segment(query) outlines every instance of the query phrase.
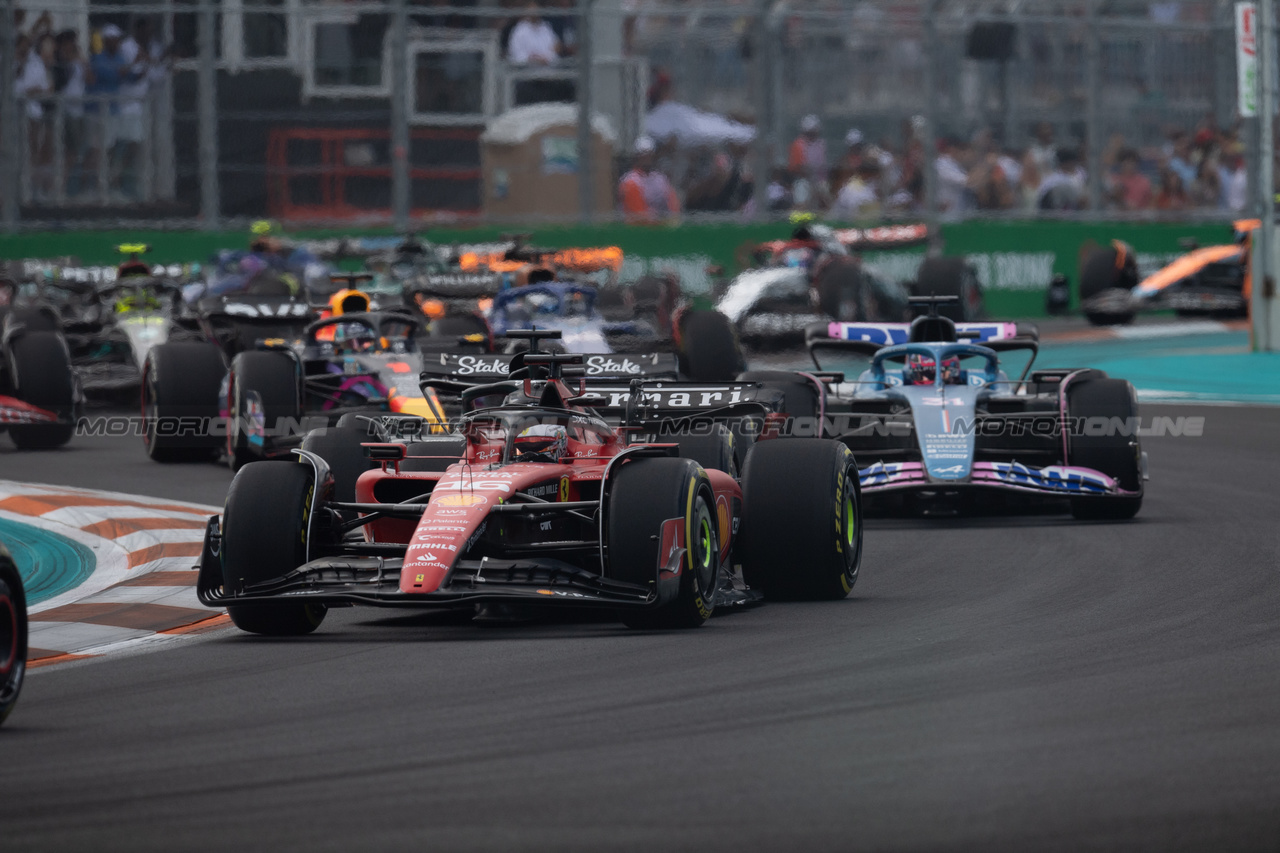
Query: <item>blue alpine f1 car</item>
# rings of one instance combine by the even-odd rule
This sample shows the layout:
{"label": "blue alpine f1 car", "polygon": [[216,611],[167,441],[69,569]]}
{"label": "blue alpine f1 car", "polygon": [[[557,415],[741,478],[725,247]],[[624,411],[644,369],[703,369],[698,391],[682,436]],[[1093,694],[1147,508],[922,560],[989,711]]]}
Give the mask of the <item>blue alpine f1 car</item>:
{"label": "blue alpine f1 car", "polygon": [[1012,323],[955,323],[933,311],[942,296],[912,300],[931,305],[930,313],[907,324],[829,323],[810,329],[807,346],[817,370],[811,373],[749,373],[742,376],[774,385],[784,392],[792,430],[822,437],[837,437],[853,450],[859,463],[861,487],[869,499],[928,510],[962,511],[1001,493],[1017,495],[1016,506],[1027,505],[1027,497],[1066,498],[1076,518],[1132,518],[1141,508],[1147,461],[1140,445],[1136,396],[1131,383],[1090,368],[1030,369],[1038,351],[1038,332],[1032,326]]}

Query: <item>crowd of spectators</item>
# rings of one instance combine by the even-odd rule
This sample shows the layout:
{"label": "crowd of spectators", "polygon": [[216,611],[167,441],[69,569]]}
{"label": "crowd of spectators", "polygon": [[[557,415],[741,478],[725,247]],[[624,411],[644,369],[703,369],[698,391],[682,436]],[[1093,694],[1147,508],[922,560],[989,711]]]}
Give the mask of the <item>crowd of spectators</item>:
{"label": "crowd of spectators", "polygon": [[[926,207],[924,120],[919,116],[903,121],[898,138],[871,140],[859,128],[847,128],[837,145],[817,115],[803,117],[796,134],[770,175],[766,195],[770,212],[809,211],[840,221],[873,220],[886,215],[921,213]],[[1052,123],[1036,123],[1021,145],[1003,145],[990,129],[981,130],[966,139],[949,136],[937,140],[934,161],[937,209],[944,214],[1065,212],[1090,210],[1086,151],[1077,143],[1060,141]],[[1208,118],[1192,130],[1170,127],[1161,145],[1131,146],[1122,134],[1113,135],[1100,154],[1099,210],[1160,212],[1196,211],[1241,213],[1248,205],[1248,178],[1243,148],[1236,128],[1219,128]],[[656,140],[657,160],[646,154],[650,167],[671,176],[686,211],[754,213],[750,147],[737,141],[683,147],[674,139]]]}
{"label": "crowd of spectators", "polygon": [[150,88],[168,75],[168,49],[155,37],[151,21],[145,17],[133,18],[128,35],[117,23],[105,22],[93,28],[83,48],[81,36],[74,28],[55,31],[50,13],[45,12],[28,25],[24,9],[14,11],[15,49],[14,93],[20,101],[26,125],[25,141],[32,195],[37,202],[49,199],[55,192],[55,175],[63,175],[62,191],[68,199],[101,197],[99,174],[104,165],[107,193],[126,199],[138,199],[142,153],[149,127],[146,121],[146,102]]}

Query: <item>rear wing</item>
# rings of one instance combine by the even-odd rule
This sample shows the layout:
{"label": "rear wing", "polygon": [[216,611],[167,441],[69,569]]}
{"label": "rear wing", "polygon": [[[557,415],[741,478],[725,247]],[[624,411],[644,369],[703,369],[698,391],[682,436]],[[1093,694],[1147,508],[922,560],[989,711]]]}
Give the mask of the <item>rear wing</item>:
{"label": "rear wing", "polygon": [[510,250],[487,252],[467,251],[459,253],[458,260],[461,270],[469,272],[484,270],[500,273],[519,270],[531,264],[553,268],[558,270],[588,273],[607,271],[617,274],[622,269],[623,253],[620,247],[576,248],[557,250],[542,250],[518,247]]}
{"label": "rear wing", "polygon": [[780,411],[782,406],[782,393],[753,382],[710,383],[667,381],[621,383],[587,380],[585,393],[575,401],[592,408],[607,420],[640,426],[676,419],[686,419],[692,422],[713,420],[717,417],[738,417],[755,414],[761,416]]}
{"label": "rear wing", "polygon": [[450,299],[482,298],[495,296],[502,289],[502,274],[493,272],[458,272],[429,273],[415,278],[409,287],[413,294]]}
{"label": "rear wing", "polygon": [[[468,384],[480,384],[506,380],[510,372],[512,360],[522,354],[478,354],[436,353],[424,357],[422,380],[447,380]],[[652,353],[648,354],[584,354],[582,367],[587,380],[677,379],[679,375],[676,355],[669,353]]]}
{"label": "rear wing", "polygon": [[[861,341],[887,346],[909,342],[910,323],[861,323],[833,322],[828,324],[811,327],[807,330],[806,338],[809,343],[826,340]],[[992,341],[1009,340],[1020,337],[1018,324],[1010,322],[963,322],[955,324],[957,338],[974,343],[987,343]]]}
{"label": "rear wing", "polygon": [[929,237],[928,225],[922,224],[910,224],[908,225],[895,225],[867,228],[838,229],[834,231],[835,237],[848,249],[861,251],[879,249],[883,250],[905,248],[926,243]]}

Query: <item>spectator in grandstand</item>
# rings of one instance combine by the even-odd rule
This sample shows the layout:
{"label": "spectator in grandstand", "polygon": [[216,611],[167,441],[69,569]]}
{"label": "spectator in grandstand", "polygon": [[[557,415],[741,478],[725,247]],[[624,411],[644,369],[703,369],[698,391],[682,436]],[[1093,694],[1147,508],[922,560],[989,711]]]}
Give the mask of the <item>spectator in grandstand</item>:
{"label": "spectator in grandstand", "polygon": [[858,168],[867,156],[868,145],[861,131],[855,127],[847,131],[844,141],[845,145],[844,152],[831,170],[830,185],[836,189],[843,188],[845,184],[856,176]]}
{"label": "spectator in grandstand", "polygon": [[1054,129],[1052,123],[1044,120],[1036,124],[1034,131],[1034,141],[1028,149],[1040,173],[1045,176],[1055,170],[1057,164],[1057,146],[1054,140]]}
{"label": "spectator in grandstand", "polygon": [[668,178],[654,167],[656,145],[650,137],[642,136],[635,143],[632,168],[624,175],[619,184],[619,197],[625,220],[635,223],[656,223],[677,219],[680,212],[680,202]]}
{"label": "spectator in grandstand", "polygon": [[[804,186],[799,187],[793,186],[793,192],[807,200],[811,198],[820,206],[824,206],[828,195],[827,182],[828,163],[825,142],[822,137],[820,119],[815,115],[808,115],[801,121],[801,132],[790,145],[788,160],[788,168],[798,183],[804,181]],[[804,203],[798,197],[797,203]]]}
{"label": "spectator in grandstand", "polygon": [[1110,179],[1110,194],[1112,202],[1121,209],[1130,211],[1147,209],[1152,205],[1153,197],[1151,182],[1140,170],[1140,160],[1137,152],[1129,147],[1118,152],[1116,159],[1116,169]]}
{"label": "spectator in grandstand", "polygon": [[1011,208],[1014,204],[1015,198],[1009,179],[1000,162],[1000,155],[993,150],[989,150],[978,157],[968,172],[966,180],[966,190],[974,206],[980,210],[999,210]]}
{"label": "spectator in grandstand", "polygon": [[1189,201],[1185,187],[1180,174],[1170,166],[1166,166],[1160,173],[1159,187],[1154,200],[1154,209],[1162,211],[1180,211],[1189,208]]}
{"label": "spectator in grandstand", "polygon": [[150,22],[145,18],[138,18],[134,23],[132,36],[121,41],[120,51],[126,62],[128,71],[119,88],[121,100],[116,122],[116,155],[118,159],[118,186],[130,199],[139,197],[138,177],[140,152],[148,130],[145,121],[145,105],[152,82],[164,80],[167,52],[159,40],[153,37]]}
{"label": "spectator in grandstand", "polygon": [[83,190],[85,178],[82,170],[87,146],[87,134],[83,99],[90,77],[88,65],[80,51],[76,31],[68,29],[58,33],[56,37],[56,62],[53,69],[54,90],[60,95],[63,121],[64,170],[67,196],[75,197]]}
{"label": "spectator in grandstand", "polygon": [[1222,188],[1222,207],[1234,213],[1243,211],[1248,201],[1248,175],[1242,145],[1233,142],[1226,152],[1219,168],[1220,180]]}
{"label": "spectator in grandstand", "polygon": [[548,14],[547,19],[558,39],[562,56],[572,56],[576,54],[578,41],[578,17],[575,7],[575,0],[551,0],[552,9],[558,10]]}
{"label": "spectator in grandstand", "polygon": [[507,57],[509,62],[516,65],[553,65],[558,61],[562,48],[560,40],[551,24],[544,19],[537,3],[529,3],[526,7],[526,13],[512,28],[507,45]]}
{"label": "spectator in grandstand", "polygon": [[1080,164],[1079,154],[1073,149],[1064,148],[1058,150],[1055,166],[1043,179],[1037,191],[1035,206],[1037,210],[1052,211],[1082,210],[1085,205],[1085,174]]}
{"label": "spectator in grandstand", "polygon": [[969,178],[963,162],[967,157],[967,151],[963,143],[954,138],[948,137],[938,141],[938,152],[934,162],[937,180],[937,202],[940,212],[954,212],[971,208],[966,192]]}
{"label": "spectator in grandstand", "polygon": [[685,208],[690,211],[727,212],[742,210],[752,196],[754,183],[747,157],[747,146],[739,142],[729,142],[723,150],[703,149],[698,153],[690,170],[687,186]]}
{"label": "spectator in grandstand", "polygon": [[791,175],[784,167],[775,167],[772,171],[766,193],[766,198],[769,212],[775,212],[785,211],[792,209]]}
{"label": "spectator in grandstand", "polygon": [[35,193],[42,194],[48,187],[48,167],[51,148],[49,141],[49,130],[43,98],[52,90],[48,67],[28,35],[19,35],[16,44],[16,66],[13,86],[14,94],[25,102],[27,146]]}
{"label": "spectator in grandstand", "polygon": [[834,203],[828,212],[827,218],[839,221],[860,221],[878,218],[881,210],[878,182],[881,176],[881,167],[877,159],[867,158],[859,163],[853,174],[839,189]]}
{"label": "spectator in grandstand", "polygon": [[1192,207],[1206,209],[1219,207],[1222,199],[1222,184],[1216,154],[1210,153],[1202,159],[1197,169],[1196,175],[1189,192],[1189,199]]}
{"label": "spectator in grandstand", "polygon": [[1021,210],[1032,211],[1037,209],[1038,194],[1042,179],[1037,160],[1033,153],[1028,149],[1022,156],[1020,164],[1020,172],[1015,193],[1015,207]]}
{"label": "spectator in grandstand", "polygon": [[1180,179],[1184,187],[1191,184],[1195,176],[1195,167],[1190,137],[1184,130],[1175,130],[1169,137],[1168,166]]}
{"label": "spectator in grandstand", "polygon": [[93,131],[90,144],[89,168],[96,169],[98,157],[107,157],[111,165],[114,185],[118,179],[118,160],[116,143],[121,129],[119,96],[123,85],[136,82],[140,74],[121,50],[123,31],[114,24],[107,24],[99,31],[103,48],[90,59],[91,83],[88,94],[107,97],[106,103],[92,102],[86,105],[86,114],[91,116]]}

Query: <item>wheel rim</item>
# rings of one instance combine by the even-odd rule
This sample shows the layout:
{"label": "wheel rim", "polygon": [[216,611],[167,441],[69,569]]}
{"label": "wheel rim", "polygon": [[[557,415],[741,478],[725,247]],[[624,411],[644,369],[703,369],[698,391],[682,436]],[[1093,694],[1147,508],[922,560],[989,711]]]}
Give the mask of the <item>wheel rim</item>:
{"label": "wheel rim", "polygon": [[842,516],[843,514],[843,540],[841,546],[846,576],[851,583],[857,572],[860,554],[861,538],[860,522],[855,478],[859,475],[856,467],[851,467],[845,471]]}
{"label": "wheel rim", "polygon": [[710,512],[704,499],[698,499],[694,516],[693,536],[690,537],[692,549],[689,558],[690,565],[695,574],[700,590],[708,597],[713,594],[717,571],[718,543]]}

